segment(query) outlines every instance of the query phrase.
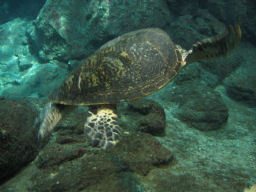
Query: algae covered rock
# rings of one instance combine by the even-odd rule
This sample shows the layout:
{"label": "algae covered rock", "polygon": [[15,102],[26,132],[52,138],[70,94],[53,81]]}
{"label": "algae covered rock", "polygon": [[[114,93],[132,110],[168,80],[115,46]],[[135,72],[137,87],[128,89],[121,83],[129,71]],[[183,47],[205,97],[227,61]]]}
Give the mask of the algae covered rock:
{"label": "algae covered rock", "polygon": [[13,100],[8,100],[0,97],[0,161],[0,180],[11,176],[26,165],[28,163],[34,159],[37,153],[38,145],[37,134],[37,130],[33,129],[33,123],[37,115],[36,110],[32,108],[29,104],[21,101]]}

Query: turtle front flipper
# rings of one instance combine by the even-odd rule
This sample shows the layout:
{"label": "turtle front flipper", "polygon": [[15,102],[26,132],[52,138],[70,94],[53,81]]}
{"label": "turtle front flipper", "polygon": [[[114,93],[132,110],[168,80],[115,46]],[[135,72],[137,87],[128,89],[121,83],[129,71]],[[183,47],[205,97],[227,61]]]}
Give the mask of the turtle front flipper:
{"label": "turtle front flipper", "polygon": [[223,34],[220,34],[215,36],[211,38],[208,38],[194,44],[192,49],[188,51],[185,61],[187,64],[203,60],[217,57],[221,56],[225,56],[229,55],[230,51],[235,48],[238,44],[240,42],[242,33],[239,25],[234,26],[230,25]]}
{"label": "turtle front flipper", "polygon": [[62,112],[61,114],[62,108],[60,105],[57,105],[52,103],[48,103],[44,108],[42,112],[40,114],[36,121],[36,123],[40,123],[40,126],[38,134],[38,138],[41,139],[42,139],[48,135],[53,129],[60,120],[62,117]]}
{"label": "turtle front flipper", "polygon": [[116,106],[114,105],[99,105],[97,106],[90,106],[88,113],[87,121],[84,126],[85,130],[85,131],[90,138],[91,138],[93,146],[98,146],[104,149],[106,149],[116,144],[119,140],[120,128],[117,122]]}

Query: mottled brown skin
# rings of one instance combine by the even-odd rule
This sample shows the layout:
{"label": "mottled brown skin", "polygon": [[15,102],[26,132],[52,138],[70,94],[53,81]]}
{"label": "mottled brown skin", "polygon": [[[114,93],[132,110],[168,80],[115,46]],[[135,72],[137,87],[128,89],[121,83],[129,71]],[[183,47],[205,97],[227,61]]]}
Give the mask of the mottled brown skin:
{"label": "mottled brown skin", "polygon": [[160,89],[176,76],[181,68],[181,55],[172,41],[166,33],[159,29],[152,28],[148,29],[144,29],[125,34],[105,44],[93,55],[81,62],[80,66],[74,71],[55,94],[50,97],[51,102],[69,105],[85,105],[108,104],[116,104],[123,100],[125,101],[132,100],[145,96]]}

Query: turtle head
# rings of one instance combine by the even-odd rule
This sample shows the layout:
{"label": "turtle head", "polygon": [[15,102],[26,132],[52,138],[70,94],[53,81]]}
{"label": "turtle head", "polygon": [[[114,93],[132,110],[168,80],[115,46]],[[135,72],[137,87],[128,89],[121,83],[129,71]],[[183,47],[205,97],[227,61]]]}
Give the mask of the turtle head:
{"label": "turtle head", "polygon": [[175,52],[176,52],[177,59],[181,66],[182,67],[186,66],[186,58],[189,53],[190,52],[184,49],[179,45],[176,44],[176,48]]}

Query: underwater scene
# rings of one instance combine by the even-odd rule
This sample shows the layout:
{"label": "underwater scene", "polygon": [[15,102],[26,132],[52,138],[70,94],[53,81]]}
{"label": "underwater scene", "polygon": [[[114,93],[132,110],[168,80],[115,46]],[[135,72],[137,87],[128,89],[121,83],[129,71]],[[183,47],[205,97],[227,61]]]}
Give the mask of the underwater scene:
{"label": "underwater scene", "polygon": [[256,192],[256,1],[252,0],[103,0],[0,0],[0,192]]}

